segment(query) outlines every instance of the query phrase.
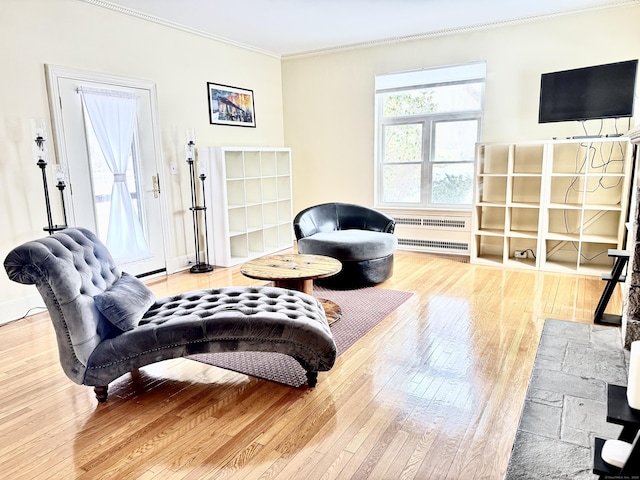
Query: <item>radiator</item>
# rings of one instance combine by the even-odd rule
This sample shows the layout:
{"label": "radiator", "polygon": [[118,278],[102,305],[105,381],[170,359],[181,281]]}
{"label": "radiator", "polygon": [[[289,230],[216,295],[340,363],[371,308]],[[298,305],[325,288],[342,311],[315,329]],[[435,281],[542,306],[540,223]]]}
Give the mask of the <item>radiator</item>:
{"label": "radiator", "polygon": [[399,249],[435,253],[461,255],[466,256],[470,255],[471,223],[471,212],[444,212],[436,214],[428,213],[391,210],[381,210],[395,219],[396,223],[395,233],[398,240]]}

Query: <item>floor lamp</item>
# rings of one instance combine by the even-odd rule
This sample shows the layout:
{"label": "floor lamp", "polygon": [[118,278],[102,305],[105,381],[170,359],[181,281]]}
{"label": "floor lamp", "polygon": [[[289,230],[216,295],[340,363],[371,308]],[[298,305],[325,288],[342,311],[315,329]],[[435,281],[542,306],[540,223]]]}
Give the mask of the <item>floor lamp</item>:
{"label": "floor lamp", "polygon": [[[205,183],[206,175],[202,171],[199,176],[202,186],[202,205],[199,205],[197,199],[197,185],[195,163],[195,135],[192,129],[187,129],[186,160],[189,167],[191,198],[192,205],[190,209],[192,213],[196,259],[194,265],[189,269],[193,273],[205,273],[213,270],[213,266],[208,263],[209,259],[206,207],[205,192]],[[201,232],[204,232],[205,252],[205,257],[203,262],[200,256],[201,248]],[[203,221],[202,227],[201,220]]]}
{"label": "floor lamp", "polygon": [[37,122],[32,120],[32,126],[34,138],[34,147],[33,151],[36,164],[41,170],[47,218],[47,226],[42,229],[50,234],[57,231],[67,228],[67,222],[66,211],[63,192],[66,186],[64,179],[64,175],[61,169],[58,169],[56,176],[58,181],[56,186],[60,192],[62,208],[63,207],[64,225],[57,225],[53,224],[46,171],[47,163],[46,129],[44,121]]}

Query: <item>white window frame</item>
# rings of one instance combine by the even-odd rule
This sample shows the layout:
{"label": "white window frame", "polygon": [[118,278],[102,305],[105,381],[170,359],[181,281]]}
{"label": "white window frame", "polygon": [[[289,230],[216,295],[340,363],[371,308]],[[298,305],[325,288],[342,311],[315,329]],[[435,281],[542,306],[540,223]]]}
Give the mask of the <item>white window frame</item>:
{"label": "white window frame", "polygon": [[[440,122],[474,120],[478,122],[478,140],[480,140],[484,105],[484,86],[487,67],[483,61],[469,64],[434,68],[430,69],[376,76],[376,97],[375,110],[376,114],[374,194],[375,205],[380,208],[398,207],[416,209],[442,209],[471,210],[471,204],[459,204],[451,205],[431,203],[432,174],[434,165],[446,163],[465,164],[474,162],[436,162],[431,160],[435,146],[432,141],[435,133],[435,126]],[[420,203],[382,202],[383,194],[384,141],[384,128],[391,125],[404,125],[422,123],[421,196]],[[382,115],[383,110],[384,94],[433,87],[461,84],[467,83],[482,83],[482,97],[480,110],[445,112],[400,116],[386,118]]]}

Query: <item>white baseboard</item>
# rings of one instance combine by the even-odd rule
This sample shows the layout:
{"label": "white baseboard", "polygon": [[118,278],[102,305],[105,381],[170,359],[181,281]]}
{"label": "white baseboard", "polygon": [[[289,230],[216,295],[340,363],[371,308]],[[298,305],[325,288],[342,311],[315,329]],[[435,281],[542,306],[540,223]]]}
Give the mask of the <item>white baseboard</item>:
{"label": "white baseboard", "polygon": [[171,259],[167,262],[167,274],[175,273],[189,269],[192,264],[193,260],[191,256],[185,256],[175,257]]}
{"label": "white baseboard", "polygon": [[15,299],[0,303],[0,325],[8,323],[22,318],[26,316],[42,312],[46,307],[40,295],[36,292],[35,294]]}

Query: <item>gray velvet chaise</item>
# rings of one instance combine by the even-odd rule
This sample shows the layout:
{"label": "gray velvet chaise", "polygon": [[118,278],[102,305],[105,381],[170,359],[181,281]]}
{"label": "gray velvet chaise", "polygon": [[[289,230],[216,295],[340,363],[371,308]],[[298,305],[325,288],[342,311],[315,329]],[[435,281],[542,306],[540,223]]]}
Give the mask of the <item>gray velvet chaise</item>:
{"label": "gray velvet chaise", "polygon": [[155,300],[150,290],[136,277],[120,272],[107,249],[92,232],[81,228],[69,228],[45,238],[28,242],[12,250],[5,259],[4,266],[11,280],[25,284],[35,284],[44,301],[55,329],[62,368],[69,378],[79,384],[93,386],[99,401],[107,401],[108,384],[122,375],[149,364],[168,359],[203,353],[247,351],[262,351],[286,354],[298,361],[306,371],[309,387],[316,386],[318,372],[330,370],[336,359],[336,347],[322,307],[314,297],[300,292],[274,287],[231,287],[193,291]]}

